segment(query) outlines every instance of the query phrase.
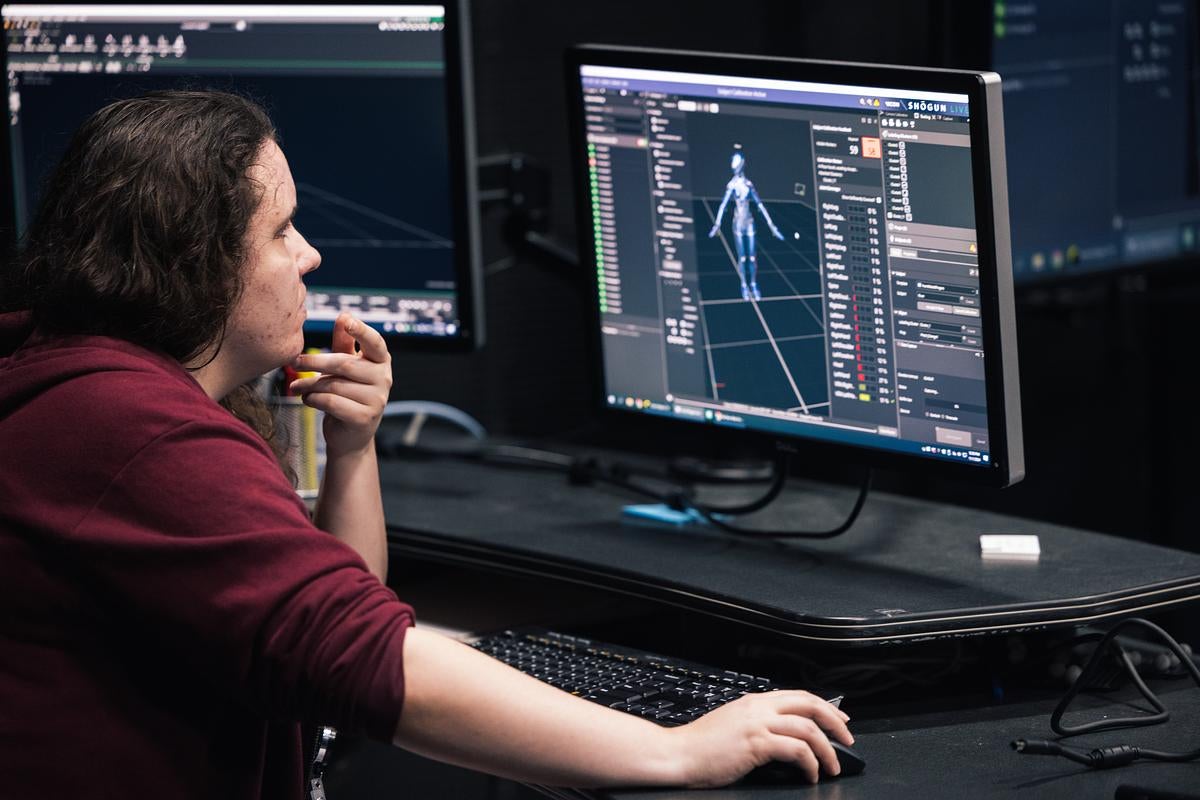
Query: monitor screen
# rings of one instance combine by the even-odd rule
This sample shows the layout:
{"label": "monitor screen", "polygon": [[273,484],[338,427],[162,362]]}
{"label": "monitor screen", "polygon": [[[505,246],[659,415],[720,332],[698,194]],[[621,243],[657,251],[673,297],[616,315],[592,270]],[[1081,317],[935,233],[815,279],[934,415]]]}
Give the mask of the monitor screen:
{"label": "monitor screen", "polygon": [[999,121],[998,79],[993,75],[618,49],[579,48],[570,62],[585,249],[594,283],[601,402],[615,413],[648,416],[801,442],[855,458],[916,464],[1005,485],[1022,473],[1001,138],[988,128]]}
{"label": "monitor screen", "polygon": [[1141,0],[1101,4],[1087,0],[1057,0],[1053,2],[995,4],[992,15],[992,69],[1002,75],[1009,168],[1014,275],[1018,282],[1037,282],[1047,278],[1200,257],[1200,1]]}
{"label": "monitor screen", "polygon": [[465,23],[454,5],[13,5],[3,5],[8,83],[8,164],[12,178],[12,216],[18,236],[36,209],[43,180],[60,157],[72,132],[93,112],[111,101],[162,88],[209,88],[236,92],[260,101],[274,120],[298,188],[297,227],[323,255],[322,268],[308,276],[308,330],[317,341],[328,334],[338,313],[348,309],[384,333],[414,343],[468,347],[479,334],[473,142],[463,42]]}

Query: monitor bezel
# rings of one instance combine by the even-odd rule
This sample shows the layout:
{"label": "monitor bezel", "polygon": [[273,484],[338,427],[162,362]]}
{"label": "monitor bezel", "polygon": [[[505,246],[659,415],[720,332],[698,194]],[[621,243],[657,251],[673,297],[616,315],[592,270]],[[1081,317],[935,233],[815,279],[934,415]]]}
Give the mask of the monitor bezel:
{"label": "monitor bezel", "polygon": [[[459,314],[459,328],[453,336],[443,336],[381,331],[391,349],[418,352],[467,352],[480,348],[484,343],[482,252],[478,206],[478,178],[469,0],[439,0],[445,12],[443,34],[452,228],[454,240],[455,299]],[[16,212],[10,188],[0,200],[0,217],[3,221],[2,242],[5,256],[15,251],[18,243]],[[7,123],[0,134],[0,177],[12,187],[11,145]],[[315,330],[305,327],[306,344],[315,347],[329,347],[333,331]],[[7,50],[0,47],[0,66],[7,67]],[[417,3],[366,3],[362,5],[421,5]],[[339,5],[325,0],[321,2],[306,2],[298,5]],[[204,5],[248,5],[243,2],[215,2]],[[92,3],[53,3],[57,6],[96,5]],[[196,4],[161,2],[152,5],[177,6]]]}
{"label": "monitor bezel", "polygon": [[[996,487],[1009,486],[1024,476],[1016,350],[1017,343],[1009,240],[1005,161],[999,76],[985,72],[868,64],[585,44],[567,49],[565,63],[581,265],[587,283],[592,392],[595,409],[603,423],[672,432],[672,437],[685,431],[715,446],[736,442],[763,448],[778,447],[803,457],[830,462],[910,471]],[[983,324],[991,464],[978,465],[813,438],[742,429],[732,431],[713,425],[629,410],[607,404],[598,286],[590,203],[587,198],[588,171],[582,85],[579,70],[584,65],[638,68],[967,94],[971,104],[972,166],[980,259],[980,279],[986,302]]]}

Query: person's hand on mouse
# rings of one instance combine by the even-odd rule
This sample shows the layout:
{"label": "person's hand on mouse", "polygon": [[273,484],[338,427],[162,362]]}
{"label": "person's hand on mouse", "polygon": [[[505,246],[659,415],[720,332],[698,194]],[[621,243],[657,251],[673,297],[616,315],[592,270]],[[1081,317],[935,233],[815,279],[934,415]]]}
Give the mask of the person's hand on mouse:
{"label": "person's hand on mouse", "polygon": [[796,764],[811,782],[817,782],[821,770],[830,775],[839,775],[840,768],[836,753],[829,742],[829,734],[848,746],[855,742],[846,725],[849,717],[824,699],[804,691],[781,690],[757,694],[748,694],[711,712],[686,725],[671,729],[668,733],[683,739],[683,751],[690,762],[684,772],[688,786],[700,788],[728,785],[753,769],[773,761]]}
{"label": "person's hand on mouse", "polygon": [[331,457],[361,451],[371,446],[388,398],[392,382],[391,356],[381,334],[352,315],[344,312],[335,321],[332,339],[332,353],[303,354],[294,361],[295,369],[302,371],[316,371],[319,375],[297,379],[291,385],[291,391],[302,398],[304,404],[325,412],[323,427],[327,454]]}

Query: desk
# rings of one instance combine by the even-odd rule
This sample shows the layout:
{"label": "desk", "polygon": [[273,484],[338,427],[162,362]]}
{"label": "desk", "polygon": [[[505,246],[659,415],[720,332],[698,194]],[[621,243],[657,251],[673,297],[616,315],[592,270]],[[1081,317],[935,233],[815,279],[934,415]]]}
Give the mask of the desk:
{"label": "desk", "polygon": [[[644,603],[674,606],[804,646],[834,648],[877,646],[1060,628],[1173,608],[1200,596],[1200,556],[1073,529],[883,494],[873,494],[852,531],[833,541],[784,543],[733,541],[718,533],[640,528],[620,522],[619,508],[631,498],[611,490],[571,487],[558,475],[458,463],[390,461],[382,465],[386,518],[401,529],[392,536],[393,556],[517,574],[558,585],[583,584],[591,594],[635,597]],[[588,792],[542,789],[557,797],[671,798],[868,797],[996,797],[1015,798],[1110,797],[1121,782],[1200,791],[1200,765],[1141,764],[1110,772],[1093,772],[1060,758],[1021,756],[1008,747],[1013,738],[1053,738],[1047,722],[1054,702],[1043,699],[1015,704],[860,718],[853,723],[859,749],[869,761],[865,775],[810,787],[736,787],[699,793],[680,790]],[[1200,746],[1200,692],[1178,682],[1163,697],[1174,717],[1166,726],[1077,737],[1072,744],[1131,743],[1177,750]],[[819,527],[837,521],[853,501],[853,490],[798,485],[764,514],[768,524]],[[1044,553],[1036,563],[987,563],[980,560],[977,535],[985,532],[1038,533]],[[498,592],[487,612],[502,617],[506,594]],[[476,598],[487,595],[486,587],[473,586]],[[557,595],[545,603],[568,608]]]}
{"label": "desk", "polygon": [[[736,540],[718,532],[645,528],[621,522],[620,507],[636,499],[596,487],[571,487],[562,475],[458,463],[390,461],[381,465],[385,510],[394,549],[414,556],[572,581],[676,605],[801,640],[833,645],[868,645],[1082,624],[1167,609],[1200,598],[1200,556],[1106,535],[879,493],[872,494],[850,532],[829,541],[777,542]],[[784,493],[762,516],[767,525],[821,527],[839,522],[853,503],[854,490],[812,486]],[[1037,562],[987,562],[979,556],[980,533],[1036,533],[1043,551]]]}
{"label": "desk", "polygon": [[[1097,800],[1112,798],[1117,787],[1123,784],[1200,793],[1200,763],[1174,764],[1140,762],[1115,770],[1092,770],[1062,758],[1019,755],[1008,746],[1013,738],[1054,738],[1048,726],[1048,710],[1043,704],[1025,704],[986,709],[875,720],[855,725],[856,747],[868,760],[867,770],[859,776],[823,782],[815,786],[733,787],[707,791],[665,790],[625,790],[596,793],[567,790],[546,790],[554,796],[564,798],[589,798],[601,796],[622,800],[777,800],[784,797],[820,800],[849,800],[853,798],[883,798],[887,800],[930,800],[934,798],[1049,800]],[[1159,694],[1173,714],[1170,723],[1146,729],[1107,732],[1070,739],[1071,744],[1090,747],[1127,742],[1177,751],[1200,746],[1200,689],[1178,684],[1179,689]],[[1129,707],[1119,710],[1108,709],[1127,716]]]}
{"label": "desk", "polygon": [[[867,770],[859,776],[820,783],[816,786],[734,787],[702,791],[645,789],[585,791],[538,787],[541,794],[564,800],[778,800],[789,799],[835,800],[1110,800],[1120,784],[1200,793],[1200,764],[1161,764],[1141,762],[1117,770],[1093,771],[1064,759],[1019,755],[1008,747],[1012,738],[1053,738],[1048,726],[1049,706],[1035,703],[953,712],[853,722],[858,748],[868,759]],[[533,800],[537,795],[512,784],[425,760],[380,743],[366,743],[350,757],[335,756],[329,796],[333,800],[355,800],[383,797],[441,797]],[[1071,742],[1082,746],[1127,743],[1173,749],[1191,748],[1200,743],[1200,690],[1179,684],[1172,691],[1154,687],[1172,714],[1171,722],[1156,727],[1075,737]]]}

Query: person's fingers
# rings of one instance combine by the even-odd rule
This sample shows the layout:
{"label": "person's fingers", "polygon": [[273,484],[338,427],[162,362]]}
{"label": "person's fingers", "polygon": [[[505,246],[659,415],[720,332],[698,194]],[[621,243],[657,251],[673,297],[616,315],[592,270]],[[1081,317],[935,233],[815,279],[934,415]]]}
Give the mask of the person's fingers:
{"label": "person's fingers", "polygon": [[293,362],[293,367],[300,372],[308,371],[340,376],[363,383],[373,383],[381,379],[385,371],[390,381],[390,370],[381,371],[381,365],[361,357],[357,354],[331,353],[312,353],[298,356]]}
{"label": "person's fingers", "polygon": [[362,426],[369,425],[374,419],[374,415],[370,409],[362,404],[336,394],[325,392],[311,392],[302,396],[302,402],[306,405],[324,412],[328,415],[342,422],[353,425]]}
{"label": "person's fingers", "polygon": [[[827,701],[829,704],[843,720],[843,721],[848,722],[850,719],[849,715],[844,712],[840,708],[835,702],[831,702]],[[843,699],[839,697],[835,699],[839,702]]]}
{"label": "person's fingers", "polygon": [[773,698],[776,704],[775,709],[780,712],[811,718],[821,728],[845,744],[853,745],[854,739],[847,726],[843,713],[822,699],[803,691],[777,691],[762,696]]}
{"label": "person's fingers", "polygon": [[355,318],[348,312],[343,312],[335,319],[331,343],[331,350],[337,353],[352,354],[356,353],[355,338],[351,331]]}
{"label": "person's fingers", "polygon": [[770,742],[769,751],[773,760],[795,764],[802,771],[809,782],[814,783],[818,782],[820,771],[820,762],[807,742],[803,740],[784,735],[774,735]]}
{"label": "person's fingers", "polygon": [[349,380],[334,376],[322,375],[306,378],[302,378],[292,382],[289,387],[293,394],[300,396],[313,392],[326,392],[339,395],[364,405],[381,407],[382,402],[386,402],[386,397],[381,395],[380,390],[372,385]]}
{"label": "person's fingers", "polygon": [[377,330],[358,319],[348,312],[343,312],[335,322],[332,348],[335,352],[354,353],[353,341],[357,341],[361,349],[362,356],[368,360],[377,363],[385,363],[389,357],[386,341]]}
{"label": "person's fingers", "polygon": [[837,758],[837,754],[826,735],[814,721],[808,718],[794,715],[783,714],[777,716],[768,722],[768,729],[773,733],[804,741],[828,774],[835,775],[840,774],[840,766]]}

